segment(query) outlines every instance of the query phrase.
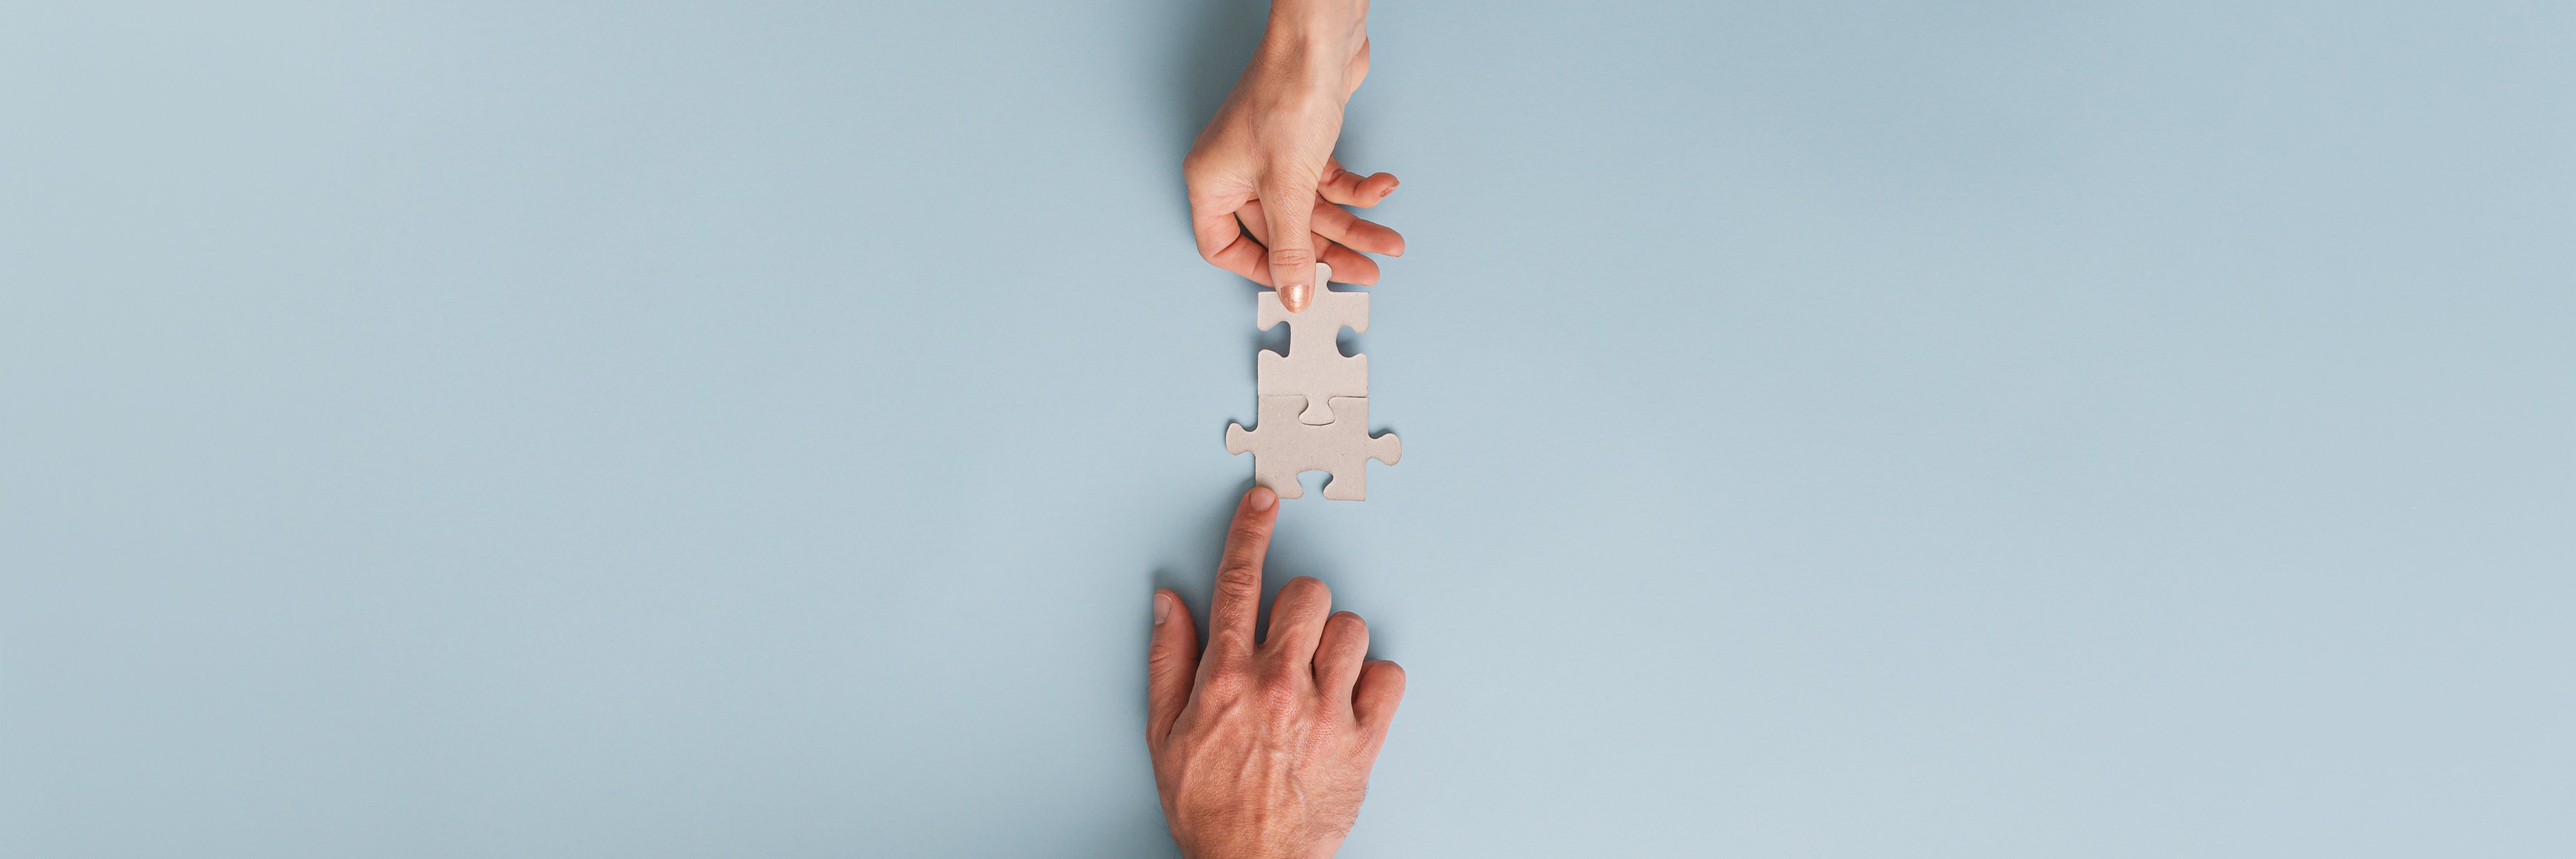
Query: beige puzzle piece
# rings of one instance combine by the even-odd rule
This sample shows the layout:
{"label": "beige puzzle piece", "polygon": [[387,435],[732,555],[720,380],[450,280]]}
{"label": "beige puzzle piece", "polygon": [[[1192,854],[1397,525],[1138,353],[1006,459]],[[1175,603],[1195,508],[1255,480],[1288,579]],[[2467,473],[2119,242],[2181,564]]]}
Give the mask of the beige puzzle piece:
{"label": "beige puzzle piece", "polygon": [[1280,498],[1293,499],[1303,495],[1298,475],[1306,471],[1324,471],[1332,475],[1320,493],[1328,500],[1365,500],[1366,461],[1372,458],[1389,465],[1396,464],[1401,454],[1401,440],[1392,433],[1369,436],[1367,398],[1337,398],[1329,405],[1336,420],[1328,425],[1305,424],[1296,419],[1306,405],[1296,397],[1260,396],[1256,428],[1247,430],[1239,424],[1230,424],[1226,432],[1227,449],[1231,454],[1253,453],[1256,485],[1271,488]]}
{"label": "beige puzzle piece", "polygon": [[1368,326],[1369,294],[1362,292],[1338,292],[1329,290],[1331,267],[1319,263],[1316,267],[1315,288],[1306,310],[1290,314],[1274,289],[1261,292],[1257,297],[1257,323],[1260,330],[1270,330],[1283,321],[1291,328],[1287,355],[1264,349],[1256,359],[1257,395],[1302,397],[1306,405],[1298,420],[1309,425],[1327,425],[1337,420],[1328,403],[1335,398],[1367,396],[1368,367],[1366,355],[1343,356],[1336,342],[1341,328],[1366,333]]}

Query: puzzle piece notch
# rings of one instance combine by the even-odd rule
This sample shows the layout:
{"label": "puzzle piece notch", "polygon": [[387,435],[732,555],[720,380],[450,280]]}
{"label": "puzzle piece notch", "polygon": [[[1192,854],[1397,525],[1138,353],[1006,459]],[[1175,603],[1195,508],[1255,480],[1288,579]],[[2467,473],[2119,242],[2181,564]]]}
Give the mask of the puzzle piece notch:
{"label": "puzzle piece notch", "polygon": [[1329,406],[1330,400],[1366,398],[1367,390],[1367,360],[1365,355],[1344,357],[1337,355],[1331,360],[1300,360],[1284,357],[1266,349],[1256,357],[1257,396],[1296,397],[1306,404],[1297,419],[1306,425],[1326,425],[1336,422],[1336,414]]}
{"label": "puzzle piece notch", "polygon": [[1226,432],[1227,450],[1232,454],[1253,453],[1256,484],[1270,488],[1281,498],[1293,499],[1303,496],[1298,474],[1308,471],[1324,471],[1331,475],[1320,494],[1328,500],[1365,500],[1366,461],[1372,459],[1394,466],[1401,456],[1401,440],[1392,433],[1368,435],[1367,398],[1334,398],[1330,407],[1337,420],[1328,425],[1306,424],[1296,419],[1306,404],[1297,397],[1260,396],[1256,428],[1230,424]]}
{"label": "puzzle piece notch", "polygon": [[1334,398],[1367,397],[1367,363],[1365,355],[1343,356],[1337,342],[1341,327],[1364,333],[1368,327],[1369,295],[1363,292],[1337,292],[1329,289],[1331,268],[1318,262],[1311,300],[1305,310],[1290,314],[1275,289],[1257,295],[1257,325],[1264,332],[1285,321],[1291,329],[1287,355],[1265,349],[1256,358],[1257,396],[1301,396],[1307,405],[1298,420],[1309,425],[1326,425],[1336,421],[1329,403]]}

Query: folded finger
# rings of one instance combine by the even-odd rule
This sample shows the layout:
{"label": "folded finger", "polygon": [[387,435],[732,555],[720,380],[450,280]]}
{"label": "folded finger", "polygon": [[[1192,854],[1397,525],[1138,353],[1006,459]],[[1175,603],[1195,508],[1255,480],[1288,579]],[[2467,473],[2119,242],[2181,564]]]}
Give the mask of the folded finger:
{"label": "folded finger", "polygon": [[[1310,232],[1315,246],[1320,249],[1317,254],[1319,260],[1332,268],[1335,282],[1363,285],[1375,285],[1381,271],[1374,262],[1365,256],[1325,237]],[[1266,244],[1269,240],[1269,227],[1264,210],[1257,204],[1251,204],[1238,213],[1248,232]]]}
{"label": "folded finger", "polygon": [[1237,240],[1206,260],[1214,266],[1246,278],[1266,287],[1270,285],[1270,281],[1267,263],[1268,249],[1250,234],[1242,233],[1239,227]]}
{"label": "folded finger", "polygon": [[1358,251],[1391,256],[1401,256],[1404,250],[1404,241],[1399,233],[1382,225],[1361,218],[1337,205],[1326,203],[1316,206],[1310,228],[1316,233]]}
{"label": "folded finger", "polygon": [[1269,632],[1261,646],[1265,659],[1274,659],[1284,667],[1304,667],[1312,664],[1319,639],[1331,614],[1329,589],[1317,579],[1301,576],[1285,584],[1274,598]]}
{"label": "folded finger", "polygon": [[1355,613],[1345,611],[1333,614],[1326,622],[1313,656],[1313,671],[1319,693],[1326,701],[1346,710],[1353,707],[1354,688],[1365,660],[1369,636],[1366,623]]}
{"label": "folded finger", "polygon": [[1377,660],[1365,662],[1354,687],[1353,703],[1355,719],[1372,738],[1381,742],[1391,723],[1405,687],[1405,671],[1393,661]]}
{"label": "folded finger", "polygon": [[1320,184],[1318,191],[1323,198],[1337,204],[1364,208],[1373,207],[1388,196],[1399,184],[1397,177],[1387,173],[1363,175],[1336,167],[1328,167],[1326,181]]}
{"label": "folded finger", "polygon": [[1322,262],[1331,268],[1333,282],[1369,286],[1375,285],[1380,278],[1381,270],[1373,260],[1338,243],[1323,241],[1318,237],[1322,251],[1319,255]]}

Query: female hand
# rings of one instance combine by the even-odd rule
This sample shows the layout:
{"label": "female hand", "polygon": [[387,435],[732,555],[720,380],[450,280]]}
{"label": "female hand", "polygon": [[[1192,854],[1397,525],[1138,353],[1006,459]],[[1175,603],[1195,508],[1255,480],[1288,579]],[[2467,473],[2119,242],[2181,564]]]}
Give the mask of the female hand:
{"label": "female hand", "polygon": [[1395,231],[1352,215],[1339,206],[1373,207],[1399,184],[1390,174],[1362,175],[1345,170],[1333,156],[1346,102],[1367,74],[1366,0],[1277,0],[1261,45],[1216,116],[1199,136],[1183,164],[1198,251],[1210,263],[1276,289],[1289,310],[1302,310],[1308,301],[1314,263],[1322,261],[1351,283],[1375,284],[1379,269],[1360,252],[1401,255],[1404,241]]}

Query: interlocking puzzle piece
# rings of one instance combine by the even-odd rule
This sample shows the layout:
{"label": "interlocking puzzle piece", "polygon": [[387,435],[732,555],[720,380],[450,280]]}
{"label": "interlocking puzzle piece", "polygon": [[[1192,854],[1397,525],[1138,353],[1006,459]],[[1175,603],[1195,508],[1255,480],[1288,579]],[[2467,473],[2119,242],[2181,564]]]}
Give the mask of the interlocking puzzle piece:
{"label": "interlocking puzzle piece", "polygon": [[1374,459],[1392,466],[1401,457],[1401,440],[1392,433],[1368,436],[1367,398],[1335,398],[1329,406],[1336,420],[1328,425],[1306,424],[1296,419],[1306,404],[1297,397],[1260,395],[1256,428],[1247,430],[1239,424],[1230,424],[1226,432],[1227,449],[1231,454],[1254,453],[1255,483],[1272,489],[1280,498],[1299,498],[1303,492],[1297,476],[1306,471],[1327,471],[1331,476],[1321,492],[1326,500],[1365,500],[1366,460]]}
{"label": "interlocking puzzle piece", "polygon": [[1257,395],[1302,397],[1306,406],[1298,419],[1308,425],[1334,424],[1336,417],[1329,404],[1334,398],[1367,397],[1367,356],[1343,356],[1336,343],[1341,327],[1364,333],[1368,327],[1369,295],[1362,292],[1337,292],[1329,290],[1331,268],[1321,263],[1316,265],[1315,288],[1306,310],[1290,314],[1276,291],[1262,291],[1257,298],[1258,329],[1267,331],[1284,321],[1291,327],[1288,355],[1264,349],[1256,360]]}

